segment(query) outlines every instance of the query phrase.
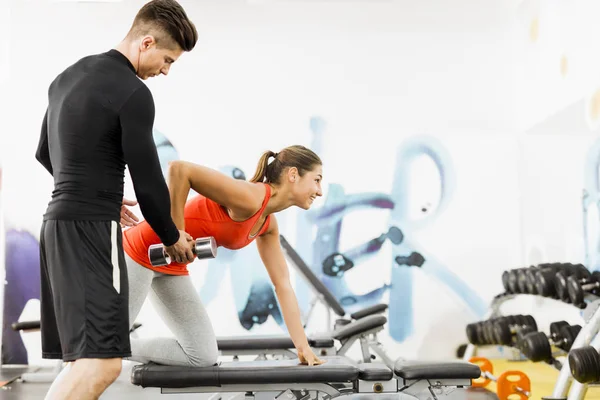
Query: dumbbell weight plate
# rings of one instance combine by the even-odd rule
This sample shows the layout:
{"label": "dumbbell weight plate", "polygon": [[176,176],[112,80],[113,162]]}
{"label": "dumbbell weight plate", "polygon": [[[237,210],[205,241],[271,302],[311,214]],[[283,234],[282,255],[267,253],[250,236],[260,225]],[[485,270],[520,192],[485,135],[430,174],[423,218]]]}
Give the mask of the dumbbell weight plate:
{"label": "dumbbell weight plate", "polygon": [[162,266],[167,265],[171,263],[171,259],[169,255],[164,251],[164,246],[161,244],[157,244],[155,245],[151,245],[148,250],[148,256],[152,266]]}
{"label": "dumbbell weight plate", "polygon": [[216,240],[212,237],[202,237],[204,238],[199,238],[195,240],[194,247],[194,252],[195,256],[199,259],[211,258],[215,258],[217,255],[217,247]]}
{"label": "dumbbell weight plate", "polygon": [[509,286],[509,271],[507,270],[502,273],[502,283],[506,293],[512,293]]}
{"label": "dumbbell weight plate", "polygon": [[508,346],[512,344],[512,339],[511,324],[508,323],[508,321],[497,321],[493,323],[493,330],[495,342],[496,344]]}
{"label": "dumbbell weight plate", "polygon": [[526,279],[527,293],[532,294],[540,294],[537,289],[536,280],[536,272],[541,271],[556,272],[562,264],[556,263],[542,263],[537,265],[537,267],[533,267],[527,270],[525,274],[526,275]]}
{"label": "dumbbell weight plate", "polygon": [[536,332],[536,331],[533,327],[529,326],[520,326],[522,327],[517,327],[516,332],[516,336],[517,348],[518,346],[519,348],[518,343],[522,341],[524,337],[530,333]]}
{"label": "dumbbell weight plate", "polygon": [[590,346],[586,346],[569,351],[568,360],[572,376],[580,383],[588,383],[598,381],[600,378],[600,356],[594,348]]}
{"label": "dumbbell weight plate", "polygon": [[526,271],[525,276],[526,284],[525,282],[526,288],[526,292],[530,294],[538,294],[536,285],[535,284],[535,272],[539,269],[535,268],[531,268]]}
{"label": "dumbbell weight plate", "polygon": [[559,337],[563,338],[564,342],[558,347],[564,351],[569,352],[576,338],[581,330],[581,325],[574,325],[572,326],[566,326],[560,329]]}
{"label": "dumbbell weight plate", "polygon": [[520,315],[510,315],[505,317],[509,324],[519,324],[519,318],[522,316]]}
{"label": "dumbbell weight plate", "polygon": [[559,300],[562,300],[563,302],[570,303],[567,280],[570,275],[565,271],[560,271],[555,274],[554,282],[555,286],[555,290]]}
{"label": "dumbbell weight plate", "polygon": [[575,305],[581,305],[584,301],[584,296],[585,294],[581,285],[580,281],[574,276],[569,276],[567,279],[567,291],[569,299],[569,302]]}
{"label": "dumbbell weight plate", "polygon": [[528,268],[524,268],[517,270],[516,274],[517,280],[517,286],[519,293],[528,293],[527,284],[527,278],[526,274],[528,270],[535,268],[532,266]]}
{"label": "dumbbell weight plate", "polygon": [[516,293],[514,294],[520,293],[520,291],[518,285],[518,278],[517,273],[522,269],[518,268],[520,269],[514,269],[509,271],[508,276],[508,285],[511,293]]}
{"label": "dumbbell weight plate", "polygon": [[496,344],[496,340],[494,335],[493,328],[494,321],[492,320],[487,320],[482,322],[482,330],[484,339],[487,345],[488,344]]}
{"label": "dumbbell weight plate", "polygon": [[515,324],[517,316],[503,316],[495,318],[488,320],[489,321],[486,327],[488,331],[488,336],[490,339],[490,344],[500,344],[500,343],[496,334],[494,325],[497,323],[504,324]]}
{"label": "dumbbell weight plate", "polygon": [[555,338],[560,337],[562,328],[570,326],[571,325],[567,322],[563,320],[559,321],[558,321],[551,323],[549,328],[551,337],[554,339]]}
{"label": "dumbbell weight plate", "polygon": [[479,323],[471,323],[466,325],[466,333],[469,343],[476,345],[480,345],[484,344],[479,340],[477,325]]}
{"label": "dumbbell weight plate", "polygon": [[478,322],[476,325],[476,328],[478,345],[482,345],[491,344],[486,341],[486,339],[483,329],[483,324],[482,322]]}
{"label": "dumbbell weight plate", "polygon": [[539,330],[538,329],[536,321],[534,317],[530,315],[526,315],[522,316],[523,320],[524,320],[524,324],[530,327],[535,331]]}
{"label": "dumbbell weight plate", "polygon": [[523,337],[519,344],[520,350],[527,359],[534,362],[546,361],[552,359],[552,351],[548,337],[542,332],[533,332]]}
{"label": "dumbbell weight plate", "polygon": [[535,275],[535,280],[536,290],[538,294],[544,297],[553,298],[556,296],[555,286],[553,280],[555,273],[554,271],[547,270],[545,271],[536,271],[534,275]]}
{"label": "dumbbell weight plate", "polygon": [[[600,282],[600,271],[594,271],[593,273],[592,271],[592,276],[591,280],[594,282]],[[590,293],[597,295],[600,293],[600,288],[595,288],[590,291]]]}
{"label": "dumbbell weight plate", "polygon": [[514,323],[519,325],[532,327],[534,331],[537,331],[537,325],[535,319],[530,315],[517,315]]}

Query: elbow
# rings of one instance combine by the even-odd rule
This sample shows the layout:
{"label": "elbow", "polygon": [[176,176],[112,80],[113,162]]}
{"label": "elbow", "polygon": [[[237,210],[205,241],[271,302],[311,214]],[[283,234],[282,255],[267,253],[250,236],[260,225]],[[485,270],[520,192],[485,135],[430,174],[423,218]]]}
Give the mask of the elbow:
{"label": "elbow", "polygon": [[178,160],[168,162],[168,177],[170,182],[180,181],[186,179],[186,173],[185,162]]}
{"label": "elbow", "polygon": [[273,282],[274,288],[275,293],[279,296],[280,296],[285,293],[293,293],[293,289],[290,281],[289,278],[287,279],[281,279],[277,281]]}

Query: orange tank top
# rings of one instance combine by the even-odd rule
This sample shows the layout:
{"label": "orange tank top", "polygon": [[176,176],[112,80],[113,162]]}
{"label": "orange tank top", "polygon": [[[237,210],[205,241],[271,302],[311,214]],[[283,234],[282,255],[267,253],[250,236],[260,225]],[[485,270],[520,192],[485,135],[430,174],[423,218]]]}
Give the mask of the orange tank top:
{"label": "orange tank top", "polygon": [[[232,220],[226,209],[212,200],[198,194],[187,202],[184,210],[185,230],[194,238],[211,236],[215,238],[217,245],[232,250],[243,248],[268,229],[270,218],[270,214],[265,220],[264,224],[255,235],[251,236],[252,230],[256,223],[262,215],[271,196],[271,188],[268,184],[258,183],[265,185],[266,191],[261,208],[251,217],[244,221],[239,222]],[[123,236],[123,250],[136,262],[155,271],[172,275],[188,275],[187,265],[174,262],[168,265],[159,267],[153,267],[148,258],[148,246],[162,242],[146,221],[142,221],[141,223],[124,231]]]}

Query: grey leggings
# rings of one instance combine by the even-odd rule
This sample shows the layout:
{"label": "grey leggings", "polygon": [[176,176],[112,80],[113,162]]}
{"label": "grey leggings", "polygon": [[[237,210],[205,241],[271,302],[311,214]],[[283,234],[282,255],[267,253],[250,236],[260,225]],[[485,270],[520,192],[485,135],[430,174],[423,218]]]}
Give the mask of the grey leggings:
{"label": "grey leggings", "polygon": [[159,364],[179,366],[195,366],[200,367],[214,365],[218,356],[218,350],[214,331],[209,317],[191,280],[190,276],[177,276],[158,273],[138,264],[125,254],[129,283],[129,309],[130,327],[134,323],[148,294],[154,308],[176,338],[163,337],[131,339],[132,355],[129,360],[145,363],[154,362]]}

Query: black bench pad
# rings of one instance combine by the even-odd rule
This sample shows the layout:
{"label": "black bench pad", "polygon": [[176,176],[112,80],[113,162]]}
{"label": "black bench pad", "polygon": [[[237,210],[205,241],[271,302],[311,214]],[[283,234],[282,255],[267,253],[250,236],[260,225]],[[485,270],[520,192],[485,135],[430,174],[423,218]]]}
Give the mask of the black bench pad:
{"label": "black bench pad", "polygon": [[399,359],[395,362],[394,371],[396,375],[405,379],[415,380],[422,379],[477,379],[482,375],[479,366],[468,362],[460,361],[442,361],[440,362],[408,360]]}
{"label": "black bench pad", "polygon": [[166,366],[155,364],[147,364],[134,366],[131,375],[131,382],[135,385],[146,387],[177,388],[209,386],[219,386],[229,384],[273,384],[350,382],[356,380],[359,374],[359,368],[350,360],[344,357],[332,356],[321,358],[327,363],[317,366],[300,365],[297,359],[291,360],[257,361],[239,361],[219,363],[215,366],[201,368],[172,366]]}
{"label": "black bench pad", "polygon": [[308,341],[310,346],[316,348],[329,348],[334,347],[335,343],[334,344],[334,339],[329,335],[321,334],[321,337],[317,334],[308,337]]}
{"label": "black bench pad", "polygon": [[[277,350],[294,349],[295,347],[290,337],[281,335],[276,336],[274,335],[271,336],[267,335],[263,336],[255,335],[250,336],[218,337],[217,339],[218,349],[222,351],[257,350]],[[318,337],[308,338],[309,345],[312,347],[321,348],[334,347],[334,339],[330,337]]]}
{"label": "black bench pad", "polygon": [[353,336],[376,328],[385,326],[387,319],[385,316],[379,315],[371,315],[352,322],[337,329],[333,331],[331,336],[335,339],[340,340],[344,340],[349,338]]}
{"label": "black bench pad", "polygon": [[351,314],[351,318],[357,320],[369,315],[377,314],[382,313],[387,310],[388,306],[387,304],[377,304],[372,306],[362,309]]}
{"label": "black bench pad", "polygon": [[359,363],[358,367],[360,371],[359,374],[359,379],[367,381],[386,381],[392,379],[393,375],[392,371],[384,364],[376,363]]}

